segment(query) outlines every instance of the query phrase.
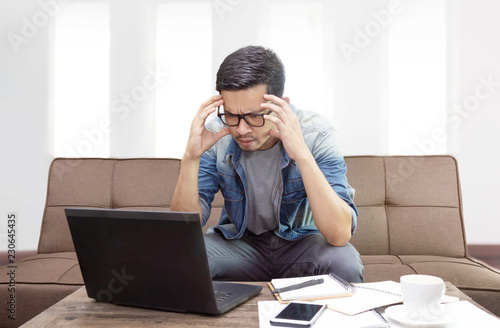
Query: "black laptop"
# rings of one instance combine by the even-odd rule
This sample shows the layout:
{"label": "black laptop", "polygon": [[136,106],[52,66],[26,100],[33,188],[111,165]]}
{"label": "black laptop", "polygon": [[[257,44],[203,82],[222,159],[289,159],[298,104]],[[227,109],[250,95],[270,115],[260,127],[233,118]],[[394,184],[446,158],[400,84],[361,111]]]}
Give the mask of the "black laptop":
{"label": "black laptop", "polygon": [[118,210],[107,209],[67,208],[65,211],[88,296],[97,300],[122,305],[178,312],[194,312],[215,315],[224,313],[260,293],[262,287],[245,284],[212,281],[199,217],[198,213]]}

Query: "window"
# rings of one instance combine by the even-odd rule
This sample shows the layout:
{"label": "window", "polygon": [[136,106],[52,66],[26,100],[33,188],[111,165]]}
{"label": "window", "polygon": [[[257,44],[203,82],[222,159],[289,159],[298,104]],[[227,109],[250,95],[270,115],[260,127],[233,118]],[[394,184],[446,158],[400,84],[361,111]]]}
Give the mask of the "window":
{"label": "window", "polygon": [[327,114],[327,108],[325,108],[325,72],[323,60],[323,4],[319,2],[300,2],[298,3],[283,3],[271,4],[268,15],[269,21],[269,40],[270,46],[280,57],[286,67],[286,76],[285,95],[291,98],[292,103],[303,109],[312,110],[320,113]]}
{"label": "window", "polygon": [[389,56],[388,60],[389,70],[388,74],[389,88],[389,154],[433,154],[446,152],[446,40],[446,8],[445,1],[422,0],[417,2],[404,2],[403,12],[399,16],[394,18],[389,31]]}
{"label": "window", "polygon": [[156,105],[156,156],[180,158],[183,154],[189,133],[191,122],[201,103],[213,94],[214,86],[212,69],[212,7],[210,3],[188,3],[161,4],[158,9],[157,22],[157,69],[167,77],[165,82],[158,86]]}
{"label": "window", "polygon": [[109,156],[109,53],[110,47],[109,24],[109,6],[105,4],[66,4],[55,18],[54,84],[55,91],[54,102],[55,126],[54,146],[55,156],[70,157]]}
{"label": "window", "polygon": [[[215,93],[215,74],[220,62],[228,53],[248,44],[260,44],[274,49],[285,64],[287,76],[285,93],[297,107],[325,114],[339,131],[346,154],[430,154],[446,152],[446,56],[446,1],[401,1],[400,11],[370,39],[370,44],[354,54],[348,63],[342,56],[338,46],[343,42],[355,44],[357,32],[372,26],[389,4],[378,2],[366,7],[345,1],[257,1],[253,2],[221,1],[177,1],[159,0],[122,8],[116,2],[97,2],[63,5],[55,20],[54,80],[55,84],[55,155],[76,157],[99,156],[149,156],[180,158],[183,154],[191,122],[201,103]],[[122,101],[122,92],[130,93],[143,82],[145,64],[148,76],[154,75],[162,77],[154,87],[155,99],[147,111],[137,106],[127,124],[118,121],[123,117],[115,113],[110,96],[110,81],[124,87],[111,90],[112,94]],[[117,77],[116,67],[109,64],[121,61],[125,55],[127,73]],[[126,33],[136,33],[129,46]],[[115,132],[110,143],[110,133],[114,126]],[[147,42],[138,44],[144,34]],[[110,31],[110,20],[114,27]]]}

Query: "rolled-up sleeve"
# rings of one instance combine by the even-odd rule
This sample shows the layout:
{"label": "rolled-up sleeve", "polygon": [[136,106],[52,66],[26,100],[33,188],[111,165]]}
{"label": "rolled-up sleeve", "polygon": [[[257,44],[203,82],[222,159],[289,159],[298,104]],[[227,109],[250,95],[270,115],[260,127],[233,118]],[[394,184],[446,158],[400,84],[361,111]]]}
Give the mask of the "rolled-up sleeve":
{"label": "rolled-up sleeve", "polygon": [[201,156],[200,162],[198,179],[199,197],[202,209],[202,225],[205,225],[209,218],[211,213],[211,204],[215,196],[219,189],[218,177],[216,167],[216,162],[215,151],[213,147],[210,149]]}
{"label": "rolled-up sleeve", "polygon": [[348,183],[346,175],[347,169],[336,134],[335,130],[332,128],[325,133],[318,135],[314,144],[313,153],[318,166],[321,170],[329,183],[336,193],[341,198],[350,206],[352,219],[351,234],[355,232],[357,225],[358,210],[354,203],[354,190]]}

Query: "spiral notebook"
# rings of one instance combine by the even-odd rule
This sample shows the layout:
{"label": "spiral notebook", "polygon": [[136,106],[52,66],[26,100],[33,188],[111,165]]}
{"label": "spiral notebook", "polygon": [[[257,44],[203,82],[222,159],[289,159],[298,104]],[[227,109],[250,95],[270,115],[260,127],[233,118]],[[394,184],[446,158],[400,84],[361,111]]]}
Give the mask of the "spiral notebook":
{"label": "spiral notebook", "polygon": [[271,291],[315,279],[323,279],[323,283],[290,291],[283,292],[274,295],[280,303],[285,303],[296,300],[312,300],[325,299],[349,297],[353,295],[353,291],[349,284],[332,274],[327,275],[323,275],[287,278],[272,279],[269,285]]}
{"label": "spiral notebook", "polygon": [[383,282],[363,283],[351,284],[350,289],[354,296],[343,299],[330,298],[332,299],[322,300],[322,302],[327,304],[328,308],[348,315],[355,315],[372,309],[403,302],[400,284],[393,281],[381,281]]}

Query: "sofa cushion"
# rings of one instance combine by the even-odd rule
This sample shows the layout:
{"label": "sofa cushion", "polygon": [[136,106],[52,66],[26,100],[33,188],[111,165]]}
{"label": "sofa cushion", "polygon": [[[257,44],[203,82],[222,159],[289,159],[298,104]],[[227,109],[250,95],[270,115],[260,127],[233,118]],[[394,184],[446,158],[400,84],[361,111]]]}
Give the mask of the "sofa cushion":
{"label": "sofa cushion", "polygon": [[38,248],[38,253],[66,252],[74,250],[69,230],[64,213],[64,207],[92,207],[109,208],[111,205],[111,190],[113,174],[114,161],[103,159],[55,159],[50,166],[45,209],[43,215],[42,224]]}
{"label": "sofa cushion", "polygon": [[447,207],[458,208],[460,204],[460,197],[457,172],[457,164],[454,158],[449,156],[393,156],[384,158],[386,177],[386,204],[397,206],[401,205],[412,206],[439,207]]}
{"label": "sofa cushion", "polygon": [[401,259],[396,256],[388,255],[363,255],[361,256],[364,267],[364,274],[365,282],[373,282],[390,280],[394,281],[399,282],[400,276],[408,274],[414,274],[415,272],[412,268],[404,264]]}
{"label": "sofa cushion", "polygon": [[[28,283],[33,284],[75,285],[83,285],[83,280],[75,252],[66,252],[62,253],[42,254],[34,255],[18,261],[16,263],[17,268],[16,273],[16,284]],[[7,274],[10,269],[6,266],[0,268],[0,283],[8,283],[9,276]]]}
{"label": "sofa cushion", "polygon": [[345,161],[347,169],[347,176],[350,185],[355,188],[355,203],[357,207],[374,206],[380,206],[385,204],[386,196],[386,186],[385,165],[385,161],[383,157],[369,156],[355,156],[351,157],[346,157]]}
{"label": "sofa cushion", "polygon": [[357,229],[350,242],[354,245],[360,254],[367,255],[386,255],[390,254],[389,247],[389,230],[386,207],[382,205],[376,206],[358,206],[358,213],[359,211]]}
{"label": "sofa cushion", "polygon": [[46,206],[81,206],[104,207],[110,207],[111,203],[111,192],[114,162],[106,159],[78,159],[74,160],[68,159],[55,159],[50,166],[46,203]]}
{"label": "sofa cushion", "polygon": [[180,161],[176,160],[154,159],[138,159],[134,160],[116,160],[113,168],[112,191],[111,195],[113,208],[136,206],[170,207],[170,203],[175,187],[180,166]]}
{"label": "sofa cushion", "polygon": [[463,234],[460,218],[460,211],[458,208],[438,207],[421,207],[417,206],[413,207],[402,206],[400,207],[387,207],[388,224],[390,233],[389,241],[390,245],[390,253],[400,255],[417,255],[421,254],[432,255],[443,255],[455,257],[465,256],[465,252]]}
{"label": "sofa cushion", "polygon": [[426,274],[438,276],[447,281],[449,281],[459,288],[489,290],[494,290],[498,292],[500,297],[500,277],[498,272],[468,258],[455,258],[435,256],[400,256],[403,263],[411,267],[419,274]]}
{"label": "sofa cushion", "polygon": [[44,215],[37,252],[51,254],[49,253],[68,252],[74,252],[74,248],[69,228],[64,211],[64,207],[73,207],[71,206],[49,206],[47,205],[44,211]]}

